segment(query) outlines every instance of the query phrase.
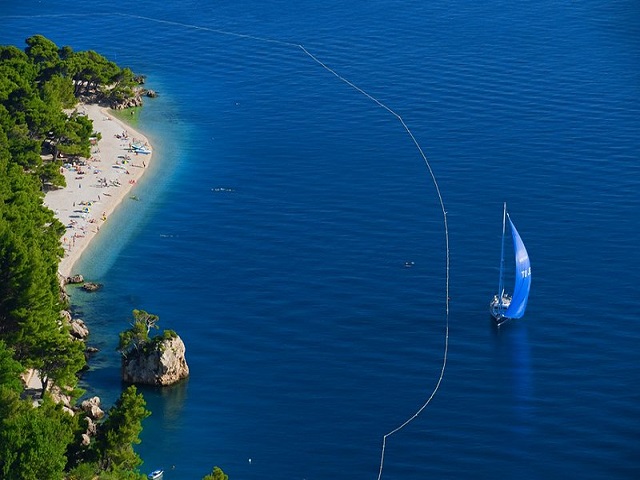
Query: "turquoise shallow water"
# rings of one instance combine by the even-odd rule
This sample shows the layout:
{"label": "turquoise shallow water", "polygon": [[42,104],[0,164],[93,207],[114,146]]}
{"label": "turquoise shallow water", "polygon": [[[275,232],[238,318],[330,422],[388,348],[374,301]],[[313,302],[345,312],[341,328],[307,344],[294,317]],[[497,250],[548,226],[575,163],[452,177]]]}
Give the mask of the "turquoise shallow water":
{"label": "turquoise shallow water", "polygon": [[[640,474],[639,448],[638,249],[640,90],[638,6],[632,2],[535,3],[491,1],[472,5],[462,2],[301,2],[294,8],[287,3],[187,1],[159,5],[145,0],[124,3],[115,13],[107,2],[93,2],[90,16],[84,3],[71,1],[62,6],[30,1],[3,7],[0,40],[19,45],[33,33],[43,33],[61,45],[95,50],[148,76],[148,84],[162,95],[144,107],[139,124],[154,144],[156,165],[139,187],[140,200],[109,219],[119,228],[106,229],[78,268],[106,286],[97,296],[72,295],[78,312],[92,327],[91,342],[101,348],[86,379],[90,392],[111,403],[121,390],[115,344],[134,307],[158,313],[163,327],[176,329],[187,343],[191,379],[173,390],[143,390],[153,415],[146,422],[140,451],[148,470],[164,466],[167,479],[200,478],[218,464],[233,478],[376,478],[383,435],[409,418],[431,393],[442,366],[446,312],[444,231],[435,188],[414,143],[394,116],[320,66],[295,45],[300,43],[327,65],[401,115],[430,160],[449,214],[451,264],[449,356],[443,384],[430,406],[404,430],[388,439],[383,478],[632,478]],[[533,289],[526,318],[496,333],[488,318],[488,302],[497,287],[502,201],[506,201],[532,258]]]}

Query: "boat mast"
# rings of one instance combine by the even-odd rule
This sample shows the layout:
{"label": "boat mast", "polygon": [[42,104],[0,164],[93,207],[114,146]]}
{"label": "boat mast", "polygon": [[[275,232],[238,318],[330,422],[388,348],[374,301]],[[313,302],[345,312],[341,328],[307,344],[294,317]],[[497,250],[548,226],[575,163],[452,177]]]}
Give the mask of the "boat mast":
{"label": "boat mast", "polygon": [[503,225],[501,245],[501,259],[500,263],[499,286],[498,291],[500,312],[502,312],[503,300],[503,278],[504,256],[504,241],[506,225],[506,201],[503,208]]}

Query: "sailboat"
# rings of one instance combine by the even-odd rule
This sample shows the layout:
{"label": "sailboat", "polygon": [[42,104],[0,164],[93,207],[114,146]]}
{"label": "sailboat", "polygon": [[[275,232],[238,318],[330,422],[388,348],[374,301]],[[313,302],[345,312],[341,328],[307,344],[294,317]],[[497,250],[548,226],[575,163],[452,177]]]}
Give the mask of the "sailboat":
{"label": "sailboat", "polygon": [[[517,319],[522,317],[525,312],[528,300],[531,284],[531,271],[530,260],[526,248],[507,211],[506,203],[505,201],[503,212],[503,221],[501,255],[500,272],[498,289],[498,293],[493,298],[490,304],[490,312],[498,326],[511,319]],[[504,289],[504,248],[506,225],[508,219],[512,235],[515,255],[515,282],[513,294],[506,293]]]}

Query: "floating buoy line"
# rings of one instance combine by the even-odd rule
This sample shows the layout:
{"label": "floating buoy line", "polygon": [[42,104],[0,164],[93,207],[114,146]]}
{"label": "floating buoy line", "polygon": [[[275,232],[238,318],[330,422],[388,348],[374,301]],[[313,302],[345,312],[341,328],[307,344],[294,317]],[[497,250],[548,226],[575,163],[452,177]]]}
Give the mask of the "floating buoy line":
{"label": "floating buoy line", "polygon": [[[444,377],[448,357],[449,339],[449,299],[450,277],[450,260],[449,237],[447,214],[438,182],[427,156],[411,130],[400,115],[384,103],[344,77],[323,62],[301,44],[229,31],[215,28],[126,13],[113,12],[111,13],[92,13],[92,17],[101,16],[118,16],[195,30],[202,31],[244,39],[276,44],[293,48],[302,52],[314,62],[342,82],[366,97],[393,116],[400,123],[415,146],[428,171],[435,188],[442,214],[445,242],[445,328],[443,356],[438,378],[430,393],[419,408],[402,423],[383,435],[378,476],[378,480],[382,478],[384,466],[386,448],[388,439],[402,430],[420,415],[432,401],[439,389]],[[28,16],[28,18],[39,17],[62,17],[81,16],[72,14],[56,15],[45,15]],[[10,16],[14,19],[19,16]]]}

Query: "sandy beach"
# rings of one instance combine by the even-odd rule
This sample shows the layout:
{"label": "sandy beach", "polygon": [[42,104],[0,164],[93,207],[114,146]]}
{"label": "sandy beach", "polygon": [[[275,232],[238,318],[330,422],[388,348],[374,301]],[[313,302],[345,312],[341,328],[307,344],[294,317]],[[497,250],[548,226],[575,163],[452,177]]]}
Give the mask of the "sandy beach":
{"label": "sandy beach", "polygon": [[65,254],[59,265],[59,272],[64,278],[79,272],[73,272],[74,265],[94,237],[104,228],[108,228],[109,216],[124,199],[131,197],[135,199],[135,187],[149,165],[152,154],[137,153],[131,150],[132,144],[149,146],[147,138],[111,115],[108,110],[97,105],[81,104],[76,108],[93,120],[94,131],[100,132],[102,137],[92,148],[91,157],[76,165],[65,163],[63,169],[67,187],[46,193],[44,201],[45,205],[55,212],[56,217],[66,226],[66,231],[61,240],[65,250]]}

